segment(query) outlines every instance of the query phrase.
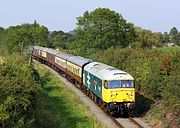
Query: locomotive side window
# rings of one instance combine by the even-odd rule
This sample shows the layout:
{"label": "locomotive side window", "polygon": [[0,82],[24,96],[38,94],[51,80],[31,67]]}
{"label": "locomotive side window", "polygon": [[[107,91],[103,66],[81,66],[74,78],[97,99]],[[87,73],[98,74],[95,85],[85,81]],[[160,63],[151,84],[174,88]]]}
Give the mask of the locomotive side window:
{"label": "locomotive side window", "polygon": [[104,86],[107,90],[108,88],[108,81],[105,80],[104,82]]}

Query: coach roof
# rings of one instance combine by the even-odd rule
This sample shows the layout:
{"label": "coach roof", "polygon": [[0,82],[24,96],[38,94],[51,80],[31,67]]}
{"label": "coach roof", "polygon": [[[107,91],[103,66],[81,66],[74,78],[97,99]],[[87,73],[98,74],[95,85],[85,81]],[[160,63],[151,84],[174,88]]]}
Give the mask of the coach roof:
{"label": "coach roof", "polygon": [[55,55],[59,53],[59,51],[49,48],[47,48],[46,51],[47,52],[53,55]]}
{"label": "coach roof", "polygon": [[67,59],[70,57],[74,56],[73,55],[59,51],[57,55],[56,53],[56,57],[66,60]]}
{"label": "coach roof", "polygon": [[93,61],[90,59],[85,58],[83,57],[77,56],[73,56],[69,58],[68,57],[67,61],[72,63],[81,67],[85,64]]}

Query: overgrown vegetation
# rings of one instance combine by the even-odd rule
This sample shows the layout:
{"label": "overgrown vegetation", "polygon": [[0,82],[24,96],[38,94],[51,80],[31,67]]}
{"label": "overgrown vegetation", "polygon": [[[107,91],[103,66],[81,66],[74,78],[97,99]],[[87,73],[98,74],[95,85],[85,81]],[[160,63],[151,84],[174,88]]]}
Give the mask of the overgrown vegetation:
{"label": "overgrown vegetation", "polygon": [[3,59],[3,64],[0,64],[0,127],[5,128],[11,127],[12,128],[21,128],[25,127],[29,128],[34,127],[35,116],[36,112],[36,108],[38,100],[39,86],[37,81],[35,81],[32,71],[32,67],[28,65],[28,61],[25,60],[17,55],[12,55]]}
{"label": "overgrown vegetation", "polygon": [[37,67],[44,81],[46,81],[41,91],[40,102],[38,109],[38,114],[37,112],[38,119],[36,122],[36,127],[50,128],[49,127],[55,128],[59,127],[64,128],[84,128],[82,127],[91,128],[102,128],[103,126],[93,118],[91,113],[89,109],[83,105],[83,103],[76,97],[74,93],[69,90],[68,89],[63,83],[60,83],[56,76],[51,73],[49,73],[47,69],[44,68],[40,65],[35,66]]}

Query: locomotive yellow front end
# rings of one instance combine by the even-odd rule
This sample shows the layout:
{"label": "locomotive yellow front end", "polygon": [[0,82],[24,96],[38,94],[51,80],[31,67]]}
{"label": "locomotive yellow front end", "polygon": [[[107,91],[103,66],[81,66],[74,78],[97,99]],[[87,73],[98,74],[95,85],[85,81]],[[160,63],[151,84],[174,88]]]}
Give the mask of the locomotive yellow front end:
{"label": "locomotive yellow front end", "polygon": [[135,106],[134,104],[135,102],[135,89],[134,78],[130,75],[127,73],[120,70],[115,70],[110,69],[112,70],[107,74],[104,75],[103,87],[102,96],[102,100],[108,104],[108,110],[110,114],[115,114],[119,113],[123,116],[127,115],[130,111],[134,110]]}

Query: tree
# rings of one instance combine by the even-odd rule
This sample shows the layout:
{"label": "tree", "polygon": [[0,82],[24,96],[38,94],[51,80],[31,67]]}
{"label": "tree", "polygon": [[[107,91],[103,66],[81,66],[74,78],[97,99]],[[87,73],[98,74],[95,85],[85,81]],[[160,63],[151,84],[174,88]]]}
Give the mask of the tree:
{"label": "tree", "polygon": [[29,67],[27,62],[24,58],[20,58],[20,57],[16,55],[12,55],[4,59],[3,64],[0,64],[0,127],[3,128],[23,128],[23,127],[27,128],[31,128],[35,126],[35,120],[38,102],[39,87],[38,81],[35,81],[35,76],[32,70],[35,70],[33,66]]}
{"label": "tree", "polygon": [[0,27],[0,45],[2,41],[1,41],[3,36],[4,30],[4,28]]}
{"label": "tree", "polygon": [[175,40],[176,36],[177,38],[178,32],[178,31],[176,27],[173,27],[170,31],[169,33],[171,40]]}
{"label": "tree", "polygon": [[76,42],[78,42],[82,47],[83,48],[95,48],[103,50],[107,49],[109,47],[125,47],[129,45],[131,43],[133,43],[136,37],[134,28],[132,23],[127,23],[125,19],[119,14],[106,8],[99,8],[89,13],[87,10],[83,15],[83,16],[77,18],[77,28],[75,31],[75,36]]}
{"label": "tree", "polygon": [[66,48],[66,43],[68,43],[74,41],[74,36],[69,33],[66,33],[62,31],[54,31],[50,33],[49,36],[49,40],[50,46],[48,47],[59,48],[60,47],[64,49]]}
{"label": "tree", "polygon": [[46,46],[47,44],[48,33],[48,29],[47,28],[36,23],[32,24],[24,24],[16,26],[10,27],[8,29],[4,30],[4,36],[2,38],[1,44],[5,45],[10,53],[15,52],[22,52],[23,49],[30,45],[37,45]]}
{"label": "tree", "polygon": [[168,43],[170,40],[169,34],[166,32],[164,32],[163,37],[163,42],[161,43]]}
{"label": "tree", "polygon": [[176,43],[179,47],[180,45],[180,32],[179,32],[176,39]]}
{"label": "tree", "polygon": [[137,41],[136,43],[138,43],[138,46],[142,48],[151,48],[153,46],[157,46],[159,45],[161,41],[160,36],[158,33],[154,33],[149,30],[143,29],[139,27],[135,27],[135,30],[137,34],[137,38],[136,42]]}

